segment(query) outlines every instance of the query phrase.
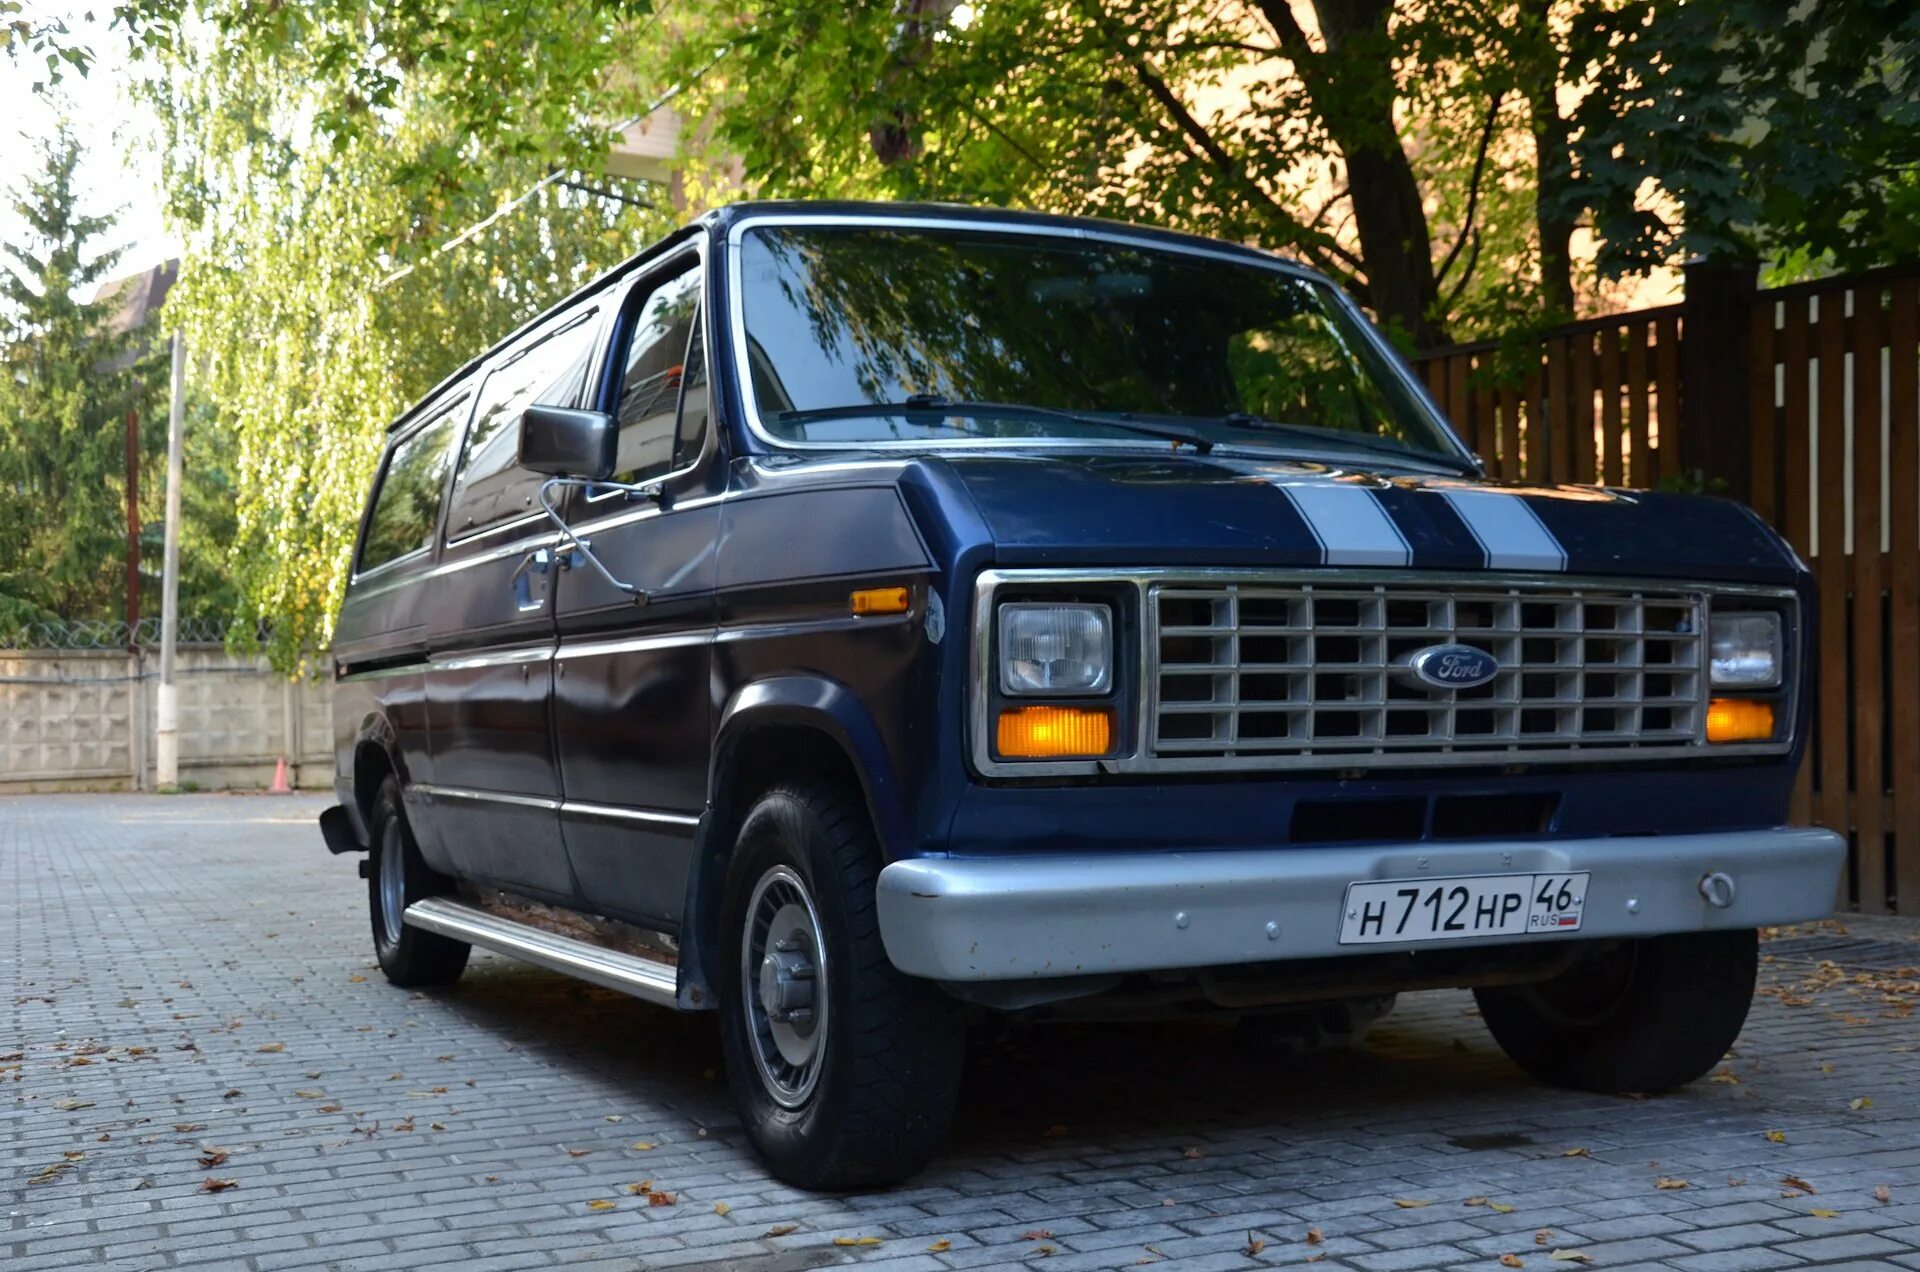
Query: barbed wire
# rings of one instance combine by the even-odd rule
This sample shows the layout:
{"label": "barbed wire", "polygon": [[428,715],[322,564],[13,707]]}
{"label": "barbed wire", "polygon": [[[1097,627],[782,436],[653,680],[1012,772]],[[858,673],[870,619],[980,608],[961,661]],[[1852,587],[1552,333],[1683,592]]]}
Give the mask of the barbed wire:
{"label": "barbed wire", "polygon": [[[120,620],[48,620],[0,627],[0,650],[125,650],[138,647],[157,649],[161,641],[160,618],[148,617],[131,626]],[[176,638],[180,645],[226,645],[230,634],[248,634],[241,620],[215,616],[181,618]],[[254,634],[263,639],[268,631],[263,624]]]}

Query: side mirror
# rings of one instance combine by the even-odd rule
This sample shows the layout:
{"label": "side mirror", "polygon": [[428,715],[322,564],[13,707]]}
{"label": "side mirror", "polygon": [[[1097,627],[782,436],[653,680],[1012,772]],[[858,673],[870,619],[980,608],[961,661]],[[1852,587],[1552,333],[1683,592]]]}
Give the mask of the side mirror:
{"label": "side mirror", "polygon": [[606,412],[539,405],[528,406],[521,421],[518,461],[523,468],[553,476],[605,481],[616,471],[618,427],[614,418]]}

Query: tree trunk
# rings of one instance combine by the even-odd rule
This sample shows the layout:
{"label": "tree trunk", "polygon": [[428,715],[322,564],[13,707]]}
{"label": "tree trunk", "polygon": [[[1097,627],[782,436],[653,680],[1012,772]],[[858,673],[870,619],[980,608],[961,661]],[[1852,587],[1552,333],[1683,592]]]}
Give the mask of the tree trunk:
{"label": "tree trunk", "polygon": [[1539,245],[1541,296],[1547,320],[1562,321],[1574,317],[1571,254],[1571,241],[1576,219],[1571,200],[1572,180],[1568,127],[1559,110],[1557,94],[1561,58],[1549,25],[1550,0],[1525,0],[1519,14],[1522,72],[1536,150],[1536,231]]}
{"label": "tree trunk", "polygon": [[1388,29],[1393,0],[1314,0],[1314,10],[1328,50],[1320,55],[1307,48],[1284,0],[1268,0],[1262,6],[1314,102],[1314,106],[1345,159],[1349,195],[1367,277],[1368,300],[1380,321],[1424,349],[1447,341],[1444,316],[1439,314],[1429,228],[1418,183],[1401,142],[1393,114],[1396,93]]}

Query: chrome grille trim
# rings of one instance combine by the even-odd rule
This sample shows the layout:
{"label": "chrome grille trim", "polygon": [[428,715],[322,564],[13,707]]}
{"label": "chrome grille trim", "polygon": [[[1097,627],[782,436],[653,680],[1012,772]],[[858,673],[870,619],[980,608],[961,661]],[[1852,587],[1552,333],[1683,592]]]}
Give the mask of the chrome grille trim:
{"label": "chrome grille trim", "polygon": [[[1804,644],[1798,594],[1786,587],[1543,573],[1356,568],[1266,570],[1206,568],[1153,569],[1033,567],[984,570],[975,580],[969,661],[969,749],[972,770],[985,777],[1042,778],[1099,774],[1196,774],[1267,770],[1389,773],[1452,766],[1590,765],[1639,761],[1716,759],[1789,752],[1795,741]],[[1717,599],[1778,606],[1782,610],[1787,682],[1779,703],[1790,726],[1781,739],[1764,743],[1707,745],[1701,738],[1661,745],[1470,746],[1427,750],[1346,748],[1318,753],[1291,751],[1225,754],[1153,752],[1158,677],[1157,642],[1151,631],[1138,631],[1117,702],[1121,712],[1120,754],[1103,760],[999,761],[991,753],[992,696],[987,685],[993,654],[992,618],[998,593],[1008,588],[1073,588],[1097,584],[1133,594],[1143,630],[1155,622],[1153,589],[1287,588],[1364,589],[1386,587],[1453,596],[1492,591],[1525,597],[1586,592],[1698,598],[1702,631]]]}
{"label": "chrome grille trim", "polygon": [[[1265,755],[1351,764],[1356,757],[1409,756],[1471,751],[1493,760],[1510,753],[1610,747],[1646,751],[1682,749],[1703,743],[1706,696],[1703,595],[1699,591],[1577,587],[1518,589],[1496,581],[1446,589],[1418,583],[1301,583],[1152,584],[1147,595],[1148,755],[1158,758],[1205,756],[1228,762]],[[1420,684],[1404,668],[1414,651],[1442,643],[1468,645],[1492,655],[1501,666],[1493,681],[1475,690],[1439,690]]]}

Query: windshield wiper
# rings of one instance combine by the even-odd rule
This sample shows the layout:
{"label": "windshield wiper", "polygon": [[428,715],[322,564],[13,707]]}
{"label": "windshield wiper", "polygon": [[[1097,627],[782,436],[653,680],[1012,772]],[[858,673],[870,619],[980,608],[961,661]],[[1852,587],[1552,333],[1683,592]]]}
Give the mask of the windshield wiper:
{"label": "windshield wiper", "polygon": [[1305,424],[1276,421],[1250,412],[1236,411],[1215,418],[1210,421],[1241,430],[1277,433],[1387,455],[1446,464],[1463,473],[1472,472],[1471,465],[1462,457],[1405,445],[1378,436]]}
{"label": "windshield wiper", "polygon": [[931,414],[947,417],[978,415],[1075,424],[1083,427],[1102,428],[1151,437],[1190,447],[1202,455],[1213,449],[1214,441],[1200,433],[1173,426],[1145,423],[1129,418],[1115,418],[1102,414],[1088,414],[1037,405],[948,399],[936,394],[914,394],[898,402],[864,403],[779,412],[775,417],[783,425],[873,416]]}

